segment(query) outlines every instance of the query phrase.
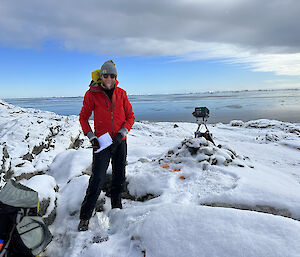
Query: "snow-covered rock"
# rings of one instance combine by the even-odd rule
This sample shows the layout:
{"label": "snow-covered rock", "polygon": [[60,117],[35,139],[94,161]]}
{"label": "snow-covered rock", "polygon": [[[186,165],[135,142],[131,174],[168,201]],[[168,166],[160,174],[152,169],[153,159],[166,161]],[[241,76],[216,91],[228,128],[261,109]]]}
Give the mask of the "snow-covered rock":
{"label": "snow-covered rock", "polygon": [[28,180],[20,181],[22,183],[26,186],[33,189],[34,190],[39,193],[38,194],[40,203],[39,208],[39,214],[45,218],[47,222],[47,224],[52,224],[55,218],[56,214],[56,202],[57,198],[56,193],[57,193],[59,189],[54,178],[52,176],[46,175],[37,175],[35,176],[34,176]]}
{"label": "snow-covered rock", "polygon": [[65,117],[49,112],[32,109],[26,109],[13,106],[0,100],[0,112],[1,116],[0,123],[0,160],[2,160],[1,171],[4,175],[5,179],[14,178],[20,180],[24,178],[28,179],[34,175],[43,174],[47,171],[50,165],[57,154],[71,148],[77,148],[88,145],[88,140],[84,139],[78,120],[78,117],[74,116]]}
{"label": "snow-covered rock", "polygon": [[58,154],[54,159],[52,163],[49,168],[48,174],[54,177],[58,184],[65,184],[73,178],[82,175],[85,170],[91,165],[92,161],[91,150],[89,149],[78,149],[80,150],[69,149]]}

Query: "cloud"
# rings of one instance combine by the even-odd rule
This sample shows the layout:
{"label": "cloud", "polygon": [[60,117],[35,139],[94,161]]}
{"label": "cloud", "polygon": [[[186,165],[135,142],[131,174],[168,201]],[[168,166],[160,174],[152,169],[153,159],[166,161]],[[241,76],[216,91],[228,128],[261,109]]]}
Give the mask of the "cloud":
{"label": "cloud", "polygon": [[61,42],[66,49],[93,52],[102,55],[147,56],[170,56],[177,60],[208,59],[214,58],[223,59],[227,62],[244,64],[255,71],[268,71],[283,75],[300,75],[299,61],[300,41],[298,10],[300,9],[300,0],[275,0],[271,1],[249,0],[168,0],[153,1],[143,0],[112,0],[108,1],[96,0],[46,0],[42,1],[38,0],[2,0],[0,7],[0,42],[4,45],[19,47],[41,47],[46,40],[53,40]]}
{"label": "cloud", "polygon": [[278,75],[288,75],[295,76],[300,75],[300,53],[293,54],[256,54],[243,58],[236,58],[231,62],[238,63],[246,63],[251,67],[253,71],[268,72],[274,72]]}

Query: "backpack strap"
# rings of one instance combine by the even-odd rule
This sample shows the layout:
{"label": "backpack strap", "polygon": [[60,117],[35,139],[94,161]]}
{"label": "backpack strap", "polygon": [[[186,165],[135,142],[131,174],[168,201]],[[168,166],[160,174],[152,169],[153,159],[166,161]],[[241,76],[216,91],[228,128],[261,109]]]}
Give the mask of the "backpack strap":
{"label": "backpack strap", "polygon": [[24,216],[25,212],[22,208],[21,210],[19,210],[16,217],[15,224],[13,226],[12,230],[10,231],[9,238],[5,245],[0,254],[0,257],[4,257],[7,256],[7,250],[9,245],[12,238],[12,235],[15,229],[17,224],[19,223],[23,216]]}

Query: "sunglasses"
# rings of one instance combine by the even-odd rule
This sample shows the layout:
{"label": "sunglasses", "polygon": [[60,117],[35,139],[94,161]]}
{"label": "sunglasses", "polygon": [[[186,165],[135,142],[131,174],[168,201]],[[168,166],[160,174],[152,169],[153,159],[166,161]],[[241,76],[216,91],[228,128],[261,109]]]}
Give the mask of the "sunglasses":
{"label": "sunglasses", "polygon": [[103,77],[106,79],[110,76],[111,79],[115,79],[116,77],[116,75],[112,74],[103,74]]}

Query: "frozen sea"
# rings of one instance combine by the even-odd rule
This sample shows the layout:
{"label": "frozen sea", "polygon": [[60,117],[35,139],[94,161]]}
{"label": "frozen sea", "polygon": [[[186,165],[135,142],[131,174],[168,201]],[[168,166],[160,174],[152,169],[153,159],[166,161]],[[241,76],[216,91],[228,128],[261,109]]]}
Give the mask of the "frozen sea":
{"label": "frozen sea", "polygon": [[[274,119],[289,122],[300,122],[300,89],[283,90],[231,91],[182,94],[168,94],[146,95],[129,95],[137,121],[141,120],[156,121],[181,121],[190,122],[195,120],[192,114],[195,107],[206,106],[210,111],[209,123],[215,123],[220,122],[227,123],[232,120],[240,120],[247,121],[257,119]],[[11,104],[22,107],[39,109],[53,112],[60,115],[78,115],[82,106],[83,97],[46,97],[42,98],[29,98],[5,99],[5,101]]]}

